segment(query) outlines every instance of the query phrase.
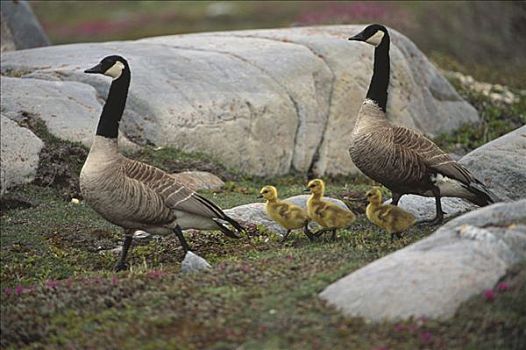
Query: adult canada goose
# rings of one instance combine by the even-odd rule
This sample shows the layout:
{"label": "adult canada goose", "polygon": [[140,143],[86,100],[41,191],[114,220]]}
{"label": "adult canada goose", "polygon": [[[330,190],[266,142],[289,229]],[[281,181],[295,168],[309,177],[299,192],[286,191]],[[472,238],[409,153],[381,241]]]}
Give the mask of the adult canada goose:
{"label": "adult canada goose", "polygon": [[266,200],[265,208],[268,215],[276,222],[287,230],[287,231],[282,240],[283,243],[293,229],[303,228],[305,233],[311,241],[313,237],[308,228],[309,219],[305,209],[286,201],[280,200],[278,197],[278,190],[273,186],[264,186],[260,191],[260,196]]}
{"label": "adult canada goose", "polygon": [[98,65],[84,71],[85,73],[102,74],[113,78],[106,103],[103,108],[91,148],[80,175],[80,188],[86,202],[97,212],[108,221],[123,228],[125,233],[124,243],[120,259],[115,268],[118,271],[126,268],[126,256],[131,244],[134,231],[142,230],[157,234],[175,233],[186,253],[189,248],[181,230],[187,229],[214,230],[219,228],[226,236],[240,238],[220,221],[228,221],[239,233],[243,229],[237,222],[229,217],[216,205],[198,194],[187,189],[168,173],[147,164],[124,157],[118,150],[117,140],[119,124],[125,107],[131,75],[129,65],[122,56],[107,56]]}
{"label": "adult canada goose", "polygon": [[348,39],[366,42],[375,47],[373,76],[365,99],[360,109],[351,137],[350,154],[354,163],[364,174],[381,183],[392,191],[392,204],[396,205],[402,195],[407,194],[435,197],[436,207],[436,216],[430,223],[440,223],[443,219],[443,212],[441,206],[441,197],[460,197],[482,207],[498,200],[490,191],[465,168],[454,160],[431,141],[420,133],[407,128],[393,125],[386,119],[386,110],[390,69],[389,49],[390,43],[389,33],[384,26],[377,24],[367,26],[363,31]]}

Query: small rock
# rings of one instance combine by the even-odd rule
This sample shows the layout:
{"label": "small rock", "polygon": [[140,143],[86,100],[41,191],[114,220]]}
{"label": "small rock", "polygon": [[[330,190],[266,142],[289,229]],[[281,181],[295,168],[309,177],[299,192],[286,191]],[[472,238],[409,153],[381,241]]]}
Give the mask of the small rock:
{"label": "small rock", "polygon": [[151,236],[151,234],[145,231],[141,230],[138,230],[134,232],[133,237],[135,239],[143,239],[147,238]]}
{"label": "small rock", "polygon": [[211,266],[205,259],[190,251],[188,251],[182,263],[181,268],[181,272],[185,273],[189,273],[198,272],[203,270],[207,270],[211,269]]}
{"label": "small rock", "polygon": [[[20,127],[18,124],[2,114],[1,116],[0,135],[1,146],[0,151],[1,164],[0,171],[0,194],[4,194],[8,188],[33,181],[36,175],[39,162],[39,153],[44,146],[44,144],[33,132],[26,128]],[[2,102],[4,99],[4,91],[2,88]]]}
{"label": "small rock", "polygon": [[72,198],[71,201],[72,204],[79,204],[80,202],[80,200],[76,198]]}

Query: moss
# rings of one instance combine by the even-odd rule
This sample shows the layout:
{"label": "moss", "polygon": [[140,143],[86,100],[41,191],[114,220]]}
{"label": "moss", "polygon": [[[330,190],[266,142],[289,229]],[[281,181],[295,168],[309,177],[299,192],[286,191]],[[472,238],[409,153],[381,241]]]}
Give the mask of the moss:
{"label": "moss", "polygon": [[453,152],[459,152],[463,154],[481,146],[484,144],[526,124],[526,98],[516,91],[518,97],[520,96],[519,100],[510,105],[504,104],[496,104],[487,97],[483,95],[464,88],[457,80],[452,79],[451,82],[460,94],[464,98],[478,110],[481,120],[479,123],[463,125],[453,132],[440,135],[434,140],[438,146],[446,151]]}
{"label": "moss", "polygon": [[[131,271],[114,274],[111,269],[116,257],[108,250],[120,243],[121,231],[106,222],[87,206],[66,203],[54,189],[31,185],[19,189],[20,195],[29,196],[39,203],[35,207],[6,210],[1,217],[2,303],[2,348],[68,347],[101,348],[110,343],[119,348],[143,348],[220,349],[242,347],[254,349],[283,348],[299,349],[304,348],[367,349],[384,346],[391,348],[515,348],[524,342],[524,307],[524,287],[526,265],[520,265],[508,278],[510,291],[499,293],[493,304],[478,296],[464,305],[453,319],[443,322],[412,320],[398,324],[369,324],[360,319],[346,319],[316,296],[326,285],[372,261],[403,247],[429,234],[434,228],[413,228],[403,239],[391,243],[388,235],[371,225],[361,215],[352,230],[341,230],[335,242],[325,238],[311,244],[301,232],[292,235],[287,243],[281,244],[273,233],[255,227],[250,239],[229,240],[218,232],[207,233],[191,231],[185,233],[194,251],[215,265],[212,271],[195,275],[180,275],[179,271],[183,253],[176,239],[170,236],[136,242],[130,254]],[[231,189],[204,194],[227,206],[251,201],[262,183],[276,183],[288,196],[303,190],[304,178],[286,178],[260,180],[254,184],[245,179]],[[335,194],[350,190],[362,191],[363,187],[337,180],[328,187]]]}

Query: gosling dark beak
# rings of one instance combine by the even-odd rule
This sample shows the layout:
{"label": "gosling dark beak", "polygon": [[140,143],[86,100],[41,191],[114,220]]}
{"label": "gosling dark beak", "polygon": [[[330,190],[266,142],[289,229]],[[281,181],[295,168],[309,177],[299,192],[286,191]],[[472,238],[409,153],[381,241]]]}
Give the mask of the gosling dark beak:
{"label": "gosling dark beak", "polygon": [[257,198],[263,198],[263,195],[262,194],[258,194]]}
{"label": "gosling dark beak", "polygon": [[365,41],[365,39],[363,33],[364,32],[361,32],[352,37],[348,38],[348,40],[359,41]]}
{"label": "gosling dark beak", "polygon": [[309,188],[305,188],[304,191],[305,192],[310,192],[310,189]]}
{"label": "gosling dark beak", "polygon": [[87,69],[83,72],[85,73],[98,74],[96,73],[100,74],[104,73],[102,69],[102,65],[100,62],[99,64],[89,69]]}

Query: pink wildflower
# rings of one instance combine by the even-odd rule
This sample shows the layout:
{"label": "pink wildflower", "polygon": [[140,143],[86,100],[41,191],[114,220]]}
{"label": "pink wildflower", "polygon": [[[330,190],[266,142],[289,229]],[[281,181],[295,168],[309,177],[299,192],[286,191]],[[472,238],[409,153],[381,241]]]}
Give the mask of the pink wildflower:
{"label": "pink wildflower", "polygon": [[432,333],[428,331],[423,331],[425,332],[421,332],[419,336],[420,340],[423,344],[428,344],[432,342],[432,337],[433,339]]}
{"label": "pink wildflower", "polygon": [[488,302],[493,302],[495,298],[495,293],[492,289],[488,289],[483,292],[483,295]]}
{"label": "pink wildflower", "polygon": [[405,331],[405,325],[401,323],[397,323],[394,327],[394,330],[397,332],[401,332]]}
{"label": "pink wildflower", "polygon": [[496,286],[496,290],[499,292],[504,292],[509,290],[509,284],[505,282],[501,282]]}
{"label": "pink wildflower", "polygon": [[59,286],[59,281],[55,280],[49,280],[47,281],[46,282],[46,287],[51,288],[49,289],[53,289]]}
{"label": "pink wildflower", "polygon": [[151,278],[159,278],[165,275],[165,273],[159,270],[152,270],[147,273],[147,276]]}
{"label": "pink wildflower", "polygon": [[8,296],[12,294],[13,290],[12,288],[4,288],[4,294]]}
{"label": "pink wildflower", "polygon": [[25,289],[24,286],[20,285],[18,285],[17,287],[16,285],[15,292],[18,296],[19,295],[23,293]]}

